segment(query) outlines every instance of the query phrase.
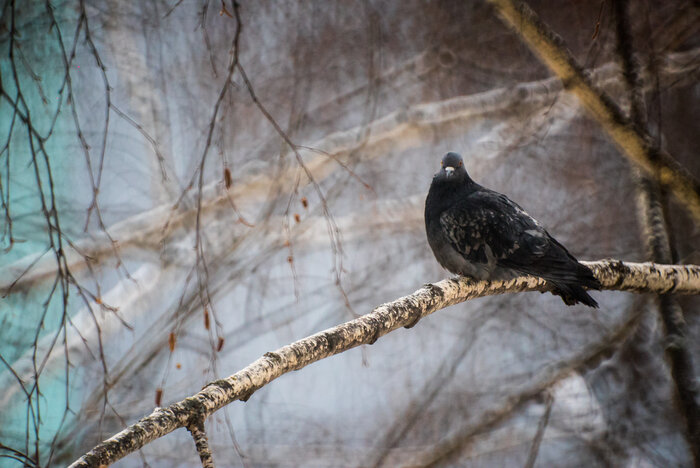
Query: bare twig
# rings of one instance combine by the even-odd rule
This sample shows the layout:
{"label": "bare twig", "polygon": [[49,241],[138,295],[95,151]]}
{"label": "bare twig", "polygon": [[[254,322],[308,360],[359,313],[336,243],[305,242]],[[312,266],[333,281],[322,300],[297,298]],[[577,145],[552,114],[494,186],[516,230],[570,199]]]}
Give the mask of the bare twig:
{"label": "bare twig", "polygon": [[[240,19],[239,4],[234,1],[233,8],[236,20],[236,27],[230,50],[230,61],[227,71],[226,78],[217,98],[210,121],[205,146],[197,169],[189,186],[193,185],[195,176],[197,180],[197,197],[195,223],[195,243],[196,259],[195,268],[199,290],[200,299],[206,315],[208,313],[207,309],[210,309],[215,321],[217,338],[221,340],[220,326],[211,299],[209,287],[209,271],[205,254],[202,227],[202,213],[205,165],[212,142],[220,107],[231,85],[233,75],[239,62],[239,44],[242,28],[242,23]],[[204,29],[206,13],[206,3],[202,13],[202,24]],[[212,355],[215,359],[216,344],[212,336]]]}
{"label": "bare twig", "polygon": [[538,424],[537,432],[533,441],[527,460],[525,464],[525,468],[533,468],[539,452],[539,448],[541,444],[549,419],[554,400],[553,395],[546,391],[545,402],[545,410]]}
{"label": "bare twig", "polygon": [[[190,423],[194,414],[206,417],[235,400],[247,401],[253,393],[278,377],[293,370],[298,370],[312,363],[364,344],[372,344],[380,337],[396,329],[414,324],[424,317],[438,310],[473,298],[510,292],[546,291],[550,288],[544,280],[533,277],[521,277],[508,281],[475,281],[465,278],[454,278],[427,285],[410,295],[382,305],[370,313],[353,320],[310,336],[268,353],[230,377],[212,382],[197,394],[164,408],[158,408],[152,413],[99,445],[73,463],[71,467],[93,467],[114,462],[148,443]],[[700,294],[700,265],[663,265],[629,263],[613,260],[586,263],[593,271],[604,289],[624,291],[666,293],[671,292],[693,294]]]}

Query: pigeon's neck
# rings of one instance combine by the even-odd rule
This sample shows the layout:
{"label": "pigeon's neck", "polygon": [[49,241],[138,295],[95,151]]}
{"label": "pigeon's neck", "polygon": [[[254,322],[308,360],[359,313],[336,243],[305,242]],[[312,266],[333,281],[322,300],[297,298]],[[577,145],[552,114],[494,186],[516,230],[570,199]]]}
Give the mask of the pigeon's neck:
{"label": "pigeon's neck", "polygon": [[441,213],[452,206],[454,202],[471,193],[480,189],[481,187],[467,176],[464,180],[458,181],[433,181],[426,202],[426,208],[437,215]]}

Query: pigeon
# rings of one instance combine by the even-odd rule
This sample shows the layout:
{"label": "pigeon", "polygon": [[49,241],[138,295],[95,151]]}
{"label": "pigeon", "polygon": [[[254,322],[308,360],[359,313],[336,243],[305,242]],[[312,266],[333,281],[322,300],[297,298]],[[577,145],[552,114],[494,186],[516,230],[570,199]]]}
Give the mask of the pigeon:
{"label": "pigeon", "polygon": [[459,154],[450,152],[443,157],[440,171],[434,175],[425,203],[425,220],[428,242],[439,264],[452,273],[480,280],[507,280],[527,274],[544,278],[552,287],[552,293],[560,296],[567,305],[579,303],[595,308],[599,305],[583,288],[600,289],[601,285],[589,268],[579,262],[532,217],[517,204],[504,195],[481,186],[471,179]]}

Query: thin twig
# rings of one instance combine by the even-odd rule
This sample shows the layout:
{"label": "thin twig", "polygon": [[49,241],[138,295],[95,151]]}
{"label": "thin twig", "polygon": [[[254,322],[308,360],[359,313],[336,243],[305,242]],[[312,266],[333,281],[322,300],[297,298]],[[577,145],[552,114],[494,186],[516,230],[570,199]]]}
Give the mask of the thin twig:
{"label": "thin twig", "polygon": [[533,468],[539,452],[539,450],[549,419],[554,400],[553,396],[550,392],[546,392],[545,401],[545,410],[542,417],[539,422],[536,434],[529,452],[528,458],[524,466],[526,468]]}

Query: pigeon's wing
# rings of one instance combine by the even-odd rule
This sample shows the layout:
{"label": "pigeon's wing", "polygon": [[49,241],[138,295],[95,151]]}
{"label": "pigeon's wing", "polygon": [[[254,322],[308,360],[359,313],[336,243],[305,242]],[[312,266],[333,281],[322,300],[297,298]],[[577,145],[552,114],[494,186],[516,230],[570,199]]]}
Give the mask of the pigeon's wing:
{"label": "pigeon's wing", "polygon": [[488,263],[497,262],[514,256],[523,257],[533,255],[543,255],[548,243],[546,231],[531,217],[518,206],[504,195],[488,190],[480,190],[472,193],[444,212],[440,218],[440,225],[452,245],[466,260],[476,263]]}
{"label": "pigeon's wing", "polygon": [[572,282],[580,279],[582,265],[559,243],[549,235],[542,226],[519,206],[504,195],[488,190],[483,190],[472,193],[443,213],[440,219],[441,226],[455,249],[468,261],[479,263],[490,263],[522,273],[538,276],[557,282]]}

